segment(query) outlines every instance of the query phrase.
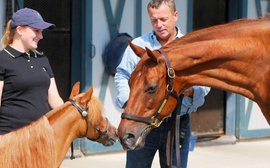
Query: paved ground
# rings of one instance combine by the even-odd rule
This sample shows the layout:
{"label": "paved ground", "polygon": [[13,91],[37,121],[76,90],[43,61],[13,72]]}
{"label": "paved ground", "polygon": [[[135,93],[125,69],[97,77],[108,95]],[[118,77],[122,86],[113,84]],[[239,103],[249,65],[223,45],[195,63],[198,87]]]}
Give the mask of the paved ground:
{"label": "paved ground", "polygon": [[[253,168],[270,168],[270,139],[250,140],[243,141],[237,142],[234,140],[229,139],[225,137],[225,138],[209,142],[201,142],[196,144],[194,151],[190,152],[189,159],[188,168]],[[119,153],[114,153],[95,155],[88,156],[80,158],[73,160],[65,159],[62,164],[60,168],[125,168],[125,152],[117,152]],[[153,162],[152,168],[159,168],[158,159],[157,154]]]}

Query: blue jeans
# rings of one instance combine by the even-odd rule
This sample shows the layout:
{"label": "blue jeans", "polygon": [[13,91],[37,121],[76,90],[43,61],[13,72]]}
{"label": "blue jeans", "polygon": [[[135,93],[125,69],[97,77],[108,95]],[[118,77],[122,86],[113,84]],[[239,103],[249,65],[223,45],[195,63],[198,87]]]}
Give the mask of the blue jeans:
{"label": "blue jeans", "polygon": [[[157,150],[159,150],[159,154],[160,166],[162,168],[168,168],[167,164],[166,163],[166,148],[167,134],[170,128],[170,124],[167,122],[163,122],[160,126],[160,127],[153,129],[146,138],[145,142],[145,146],[141,149],[137,150],[133,150],[127,151],[127,157],[126,168],[151,168],[152,162],[154,157]],[[188,114],[187,115],[181,116],[180,123],[180,134],[181,146],[180,150],[181,168],[186,168],[187,166],[188,157],[189,149],[190,127],[190,118]],[[176,165],[176,161],[175,150],[173,153],[173,165],[177,166]]]}

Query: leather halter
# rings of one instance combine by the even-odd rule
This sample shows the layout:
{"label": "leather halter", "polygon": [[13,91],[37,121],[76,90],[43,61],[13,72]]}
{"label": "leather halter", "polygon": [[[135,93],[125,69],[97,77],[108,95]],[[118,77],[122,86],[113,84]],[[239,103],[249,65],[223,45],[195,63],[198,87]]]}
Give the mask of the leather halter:
{"label": "leather halter", "polygon": [[74,107],[80,112],[81,116],[85,119],[86,123],[86,129],[85,133],[83,137],[85,137],[87,135],[88,129],[88,119],[87,115],[88,115],[87,111],[89,107],[88,108],[88,103],[85,109],[83,109],[72,99],[69,100]]}
{"label": "leather halter", "polygon": [[159,127],[163,121],[164,121],[165,117],[160,120],[158,117],[163,109],[170,96],[173,96],[178,102],[178,97],[176,92],[173,87],[174,84],[175,72],[173,68],[171,66],[166,53],[161,49],[157,50],[160,52],[164,59],[166,64],[167,72],[167,76],[166,81],[167,85],[166,90],[166,94],[163,100],[163,101],[159,107],[159,108],[155,114],[151,117],[142,117],[130,114],[124,113],[122,113],[121,117],[122,119],[126,119],[133,120],[138,122],[142,122],[152,126],[153,127]]}
{"label": "leather halter", "polygon": [[[73,106],[77,109],[85,120],[86,122],[86,129],[85,133],[83,137],[86,137],[88,130],[88,116],[87,118],[88,114],[87,111],[89,107],[88,108],[88,103],[85,109],[83,109],[72,99],[69,100]],[[104,132],[101,131],[100,128],[99,128],[96,126],[94,127],[99,134],[98,138],[94,139],[86,138],[93,141],[97,141],[105,135],[106,135],[108,128],[108,120],[106,117],[106,127]]]}
{"label": "leather halter", "polygon": [[[69,100],[73,106],[77,109],[85,120],[86,122],[86,129],[85,133],[83,137],[86,137],[88,130],[88,114],[87,112],[89,107],[87,102],[87,105],[85,109],[83,109],[72,99]],[[98,138],[94,139],[86,138],[90,140],[99,142],[100,139],[107,134],[108,126],[108,120],[106,117],[106,128],[104,132],[102,132],[96,125],[95,128],[98,132],[99,134]],[[73,141],[71,144],[71,154],[70,158],[71,160],[75,159],[74,152]]]}

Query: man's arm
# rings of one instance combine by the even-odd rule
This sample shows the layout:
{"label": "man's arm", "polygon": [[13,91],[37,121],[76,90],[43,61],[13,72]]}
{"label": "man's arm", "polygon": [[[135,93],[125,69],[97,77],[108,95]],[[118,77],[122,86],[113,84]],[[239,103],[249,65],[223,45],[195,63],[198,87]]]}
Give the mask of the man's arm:
{"label": "man's arm", "polygon": [[130,90],[128,82],[129,79],[131,74],[135,68],[139,59],[139,57],[137,57],[129,46],[128,46],[125,51],[123,55],[122,59],[120,63],[116,69],[116,73],[114,78],[117,91],[118,92],[117,95],[115,102],[116,105],[121,108],[125,108],[124,107],[129,97]]}
{"label": "man's arm", "polygon": [[210,89],[210,87],[200,86],[194,86],[192,87],[193,91],[193,96],[188,96],[190,97],[185,96],[183,99],[183,104],[187,109],[188,107],[188,111],[184,112],[186,113],[189,113],[197,111],[198,107],[202,106],[204,104],[205,100],[205,96],[209,93]]}

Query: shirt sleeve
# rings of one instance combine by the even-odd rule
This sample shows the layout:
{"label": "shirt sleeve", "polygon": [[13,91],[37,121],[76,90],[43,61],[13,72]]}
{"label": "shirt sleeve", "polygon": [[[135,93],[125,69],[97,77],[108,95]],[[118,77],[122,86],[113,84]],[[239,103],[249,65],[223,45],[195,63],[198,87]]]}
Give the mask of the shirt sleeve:
{"label": "shirt sleeve", "polygon": [[139,60],[139,57],[135,55],[135,54],[129,46],[128,45],[123,55],[122,59],[120,63],[116,69],[116,73],[114,78],[117,91],[117,96],[115,102],[116,105],[121,108],[124,108],[125,105],[128,100],[129,96],[130,90],[128,82],[129,79]]}
{"label": "shirt sleeve", "polygon": [[200,86],[193,86],[194,93],[193,94],[193,98],[188,97],[184,96],[182,103],[181,112],[182,115],[187,113],[196,112],[199,107],[203,105],[205,101],[205,97],[209,92],[210,91],[210,87]]}
{"label": "shirt sleeve", "polygon": [[54,77],[54,75],[51,67],[47,56],[44,56],[45,61],[44,61],[47,72],[51,79],[52,78]]}

